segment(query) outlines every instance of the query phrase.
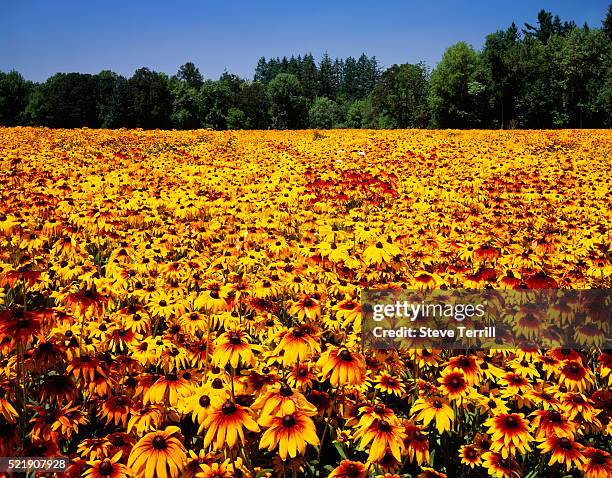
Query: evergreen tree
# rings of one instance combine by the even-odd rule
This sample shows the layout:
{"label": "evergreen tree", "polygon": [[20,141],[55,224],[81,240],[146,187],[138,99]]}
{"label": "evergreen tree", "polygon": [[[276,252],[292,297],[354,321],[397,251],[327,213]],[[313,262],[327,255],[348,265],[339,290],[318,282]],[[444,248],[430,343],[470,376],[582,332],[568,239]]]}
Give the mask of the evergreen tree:
{"label": "evergreen tree", "polygon": [[181,81],[185,82],[190,87],[195,89],[199,89],[203,82],[203,77],[198,68],[191,62],[187,62],[179,68],[176,77]]}
{"label": "evergreen tree", "polygon": [[325,52],[319,64],[318,79],[318,95],[323,97],[334,98],[336,97],[336,81],[334,73],[334,66],[327,52]]}
{"label": "evergreen tree", "polygon": [[314,99],[319,89],[318,80],[318,73],[316,64],[313,55],[309,53],[304,56],[302,61],[300,74],[298,76],[303,87],[305,96],[310,99]]}
{"label": "evergreen tree", "polygon": [[612,2],[608,7],[607,13],[606,16],[602,22],[602,29],[603,33],[607,36],[608,39],[612,41]]}

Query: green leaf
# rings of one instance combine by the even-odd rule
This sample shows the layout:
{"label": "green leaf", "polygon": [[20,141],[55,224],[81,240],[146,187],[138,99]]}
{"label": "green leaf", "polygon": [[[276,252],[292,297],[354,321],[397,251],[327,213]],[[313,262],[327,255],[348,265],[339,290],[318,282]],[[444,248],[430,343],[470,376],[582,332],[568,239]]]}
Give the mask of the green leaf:
{"label": "green leaf", "polygon": [[346,453],[344,451],[341,444],[336,442],[334,445],[340,455],[343,459],[347,459]]}

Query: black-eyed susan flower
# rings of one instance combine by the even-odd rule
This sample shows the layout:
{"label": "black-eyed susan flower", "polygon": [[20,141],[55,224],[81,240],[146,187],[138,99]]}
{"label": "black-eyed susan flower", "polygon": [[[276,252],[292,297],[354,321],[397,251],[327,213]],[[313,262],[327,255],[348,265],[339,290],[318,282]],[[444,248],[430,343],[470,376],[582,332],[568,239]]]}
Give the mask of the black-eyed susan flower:
{"label": "black-eyed susan flower", "polygon": [[259,447],[270,451],[278,447],[281,459],[285,460],[288,456],[292,458],[296,457],[298,453],[304,456],[307,444],[316,445],[320,443],[313,421],[302,411],[297,410],[293,412],[285,414],[282,410],[280,415],[276,416],[268,416],[260,420],[260,424],[265,429],[260,442]]}
{"label": "black-eyed susan flower", "polygon": [[319,336],[321,331],[310,325],[300,325],[292,328],[280,334],[280,340],[274,352],[276,354],[282,353],[282,361],[284,366],[296,364],[296,362],[306,360],[316,353],[320,351]]}
{"label": "black-eyed susan flower", "polygon": [[213,363],[220,367],[224,367],[228,362],[232,367],[236,368],[240,362],[245,365],[253,365],[255,361],[253,353],[253,347],[250,342],[247,334],[241,326],[234,326],[222,334],[216,339],[214,352],[212,356]]}
{"label": "black-eyed susan flower", "polygon": [[529,422],[525,419],[523,414],[513,413],[501,414],[488,418],[483,424],[488,427],[488,432],[492,438],[491,451],[498,452],[505,458],[518,452],[523,453],[531,450],[530,443],[533,439],[530,432]]}
{"label": "black-eyed susan flower", "polygon": [[532,422],[532,426],[535,431],[535,435],[536,439],[545,438],[551,436],[565,437],[574,438],[577,427],[578,428],[576,423],[571,421],[567,415],[562,411],[551,409],[545,410],[538,410],[532,413],[533,418]]}
{"label": "black-eyed susan flower", "polygon": [[59,410],[56,415],[56,421],[51,425],[51,429],[58,432],[61,437],[70,438],[73,433],[78,433],[80,425],[85,425],[88,421],[86,413],[77,406],[72,406],[72,402],[67,404]]}
{"label": "black-eyed susan flower", "polygon": [[417,425],[410,423],[404,423],[404,431],[406,435],[404,442],[406,452],[411,462],[421,465],[424,463],[429,463],[430,459],[429,448],[429,437],[423,428]]}
{"label": "black-eyed susan flower", "polygon": [[562,398],[561,403],[561,407],[567,414],[569,419],[572,420],[579,416],[580,416],[587,421],[591,421],[595,414],[595,408],[592,400],[579,393],[573,392],[567,392]]}
{"label": "black-eyed susan flower", "polygon": [[363,463],[349,460],[342,460],[340,464],[330,472],[329,478],[366,478],[366,467]]}
{"label": "black-eyed susan flower", "polygon": [[472,468],[473,468],[477,465],[481,464],[481,458],[480,453],[478,449],[475,445],[462,445],[459,451],[459,456],[461,460],[461,463]]}
{"label": "black-eyed susan flower", "polygon": [[582,451],[585,460],[582,466],[582,470],[585,474],[587,478],[606,478],[612,475],[612,457],[609,452],[592,447],[585,447]]}
{"label": "black-eyed susan flower", "polygon": [[400,461],[401,456],[405,449],[404,440],[406,436],[402,425],[393,421],[381,419],[376,419],[368,426],[362,428],[355,433],[354,437],[359,440],[359,446],[362,450],[369,446],[368,461],[378,461],[383,459],[388,449],[395,460]]}
{"label": "black-eyed susan flower", "polygon": [[514,458],[510,457],[504,458],[500,453],[490,452],[491,451],[483,453],[482,458],[482,465],[487,471],[489,475],[498,478],[519,478],[521,475],[521,471],[518,463]]}
{"label": "black-eyed susan flower", "polygon": [[430,467],[421,467],[422,472],[418,475],[418,478],[447,478],[447,475],[444,473],[436,470]]}
{"label": "black-eyed susan flower", "polygon": [[180,399],[191,395],[193,387],[193,377],[186,377],[184,373],[171,372],[158,376],[155,381],[143,395],[143,403],[146,405],[150,403],[155,403],[162,404],[167,403],[173,406],[177,405]]}
{"label": "black-eyed susan flower", "polygon": [[582,451],[584,447],[569,437],[560,437],[553,435],[546,438],[538,447],[545,453],[552,453],[551,457],[549,461],[549,466],[557,463],[566,465],[566,469],[569,471],[572,465],[581,469],[583,464],[585,461],[585,457]]}
{"label": "black-eyed susan flower", "polygon": [[305,294],[297,301],[293,302],[289,310],[291,314],[296,315],[300,321],[309,321],[317,319],[321,313],[321,299],[316,297],[312,294]]}
{"label": "black-eyed susan flower", "polygon": [[455,418],[453,410],[446,399],[436,396],[430,397],[421,397],[414,402],[411,409],[411,414],[414,414],[415,420],[420,421],[426,426],[435,419],[435,425],[439,433],[441,434],[450,429]]}
{"label": "black-eyed susan flower", "polygon": [[131,433],[133,429],[139,437],[159,427],[163,419],[163,407],[159,405],[153,404],[144,405],[140,403],[134,405],[131,411],[131,415],[127,427],[127,432]]}
{"label": "black-eyed susan flower", "polygon": [[297,410],[304,413],[308,416],[316,415],[316,407],[311,404],[300,391],[292,389],[287,383],[278,382],[266,388],[255,401],[252,406],[253,409],[260,410],[260,418],[264,419],[270,416],[276,416],[294,413]]}
{"label": "black-eyed susan flower", "polygon": [[120,462],[122,454],[123,453],[119,452],[109,458],[105,458],[98,460],[87,461],[88,467],[83,474],[83,478],[126,478],[128,475],[128,470],[126,466]]}
{"label": "black-eyed susan flower", "polygon": [[317,374],[314,367],[309,363],[297,363],[291,370],[287,378],[287,382],[292,386],[299,389],[312,388],[313,381],[317,379]]}
{"label": "black-eyed susan flower", "polygon": [[224,399],[216,396],[210,411],[202,423],[201,427],[206,430],[206,434],[204,438],[204,446],[206,447],[213,444],[215,450],[222,450],[226,444],[230,449],[237,443],[238,439],[244,443],[244,428],[255,433],[259,431],[259,427],[253,418],[252,418],[248,409],[229,399]]}
{"label": "black-eyed susan flower", "polygon": [[109,398],[102,403],[102,406],[98,413],[101,419],[104,419],[107,425],[112,422],[116,427],[121,423],[125,428],[133,403],[129,397],[122,395],[116,395]]}
{"label": "black-eyed susan flower", "polygon": [[569,360],[562,365],[559,372],[561,382],[570,390],[575,390],[581,392],[589,389],[593,383],[594,379],[593,373],[588,369],[583,366],[581,362],[573,360]]}
{"label": "black-eyed susan flower", "polygon": [[180,473],[183,468],[186,457],[186,452],[183,442],[183,438],[178,427],[169,425],[166,429],[148,433],[136,443],[129,456],[127,464],[128,469],[137,477],[141,477],[150,478],[154,476],[176,478]]}
{"label": "black-eyed susan flower", "polygon": [[364,252],[365,263],[378,265],[384,263],[391,263],[393,256],[400,254],[400,249],[389,239],[387,240],[380,240],[368,246]]}
{"label": "black-eyed susan flower", "polygon": [[449,359],[447,363],[445,371],[452,372],[458,371],[463,374],[466,382],[470,385],[474,385],[479,382],[481,373],[479,365],[475,357],[473,356],[459,355]]}
{"label": "black-eyed susan flower", "polygon": [[322,373],[325,378],[329,377],[332,386],[351,385],[361,385],[365,380],[365,364],[363,356],[360,353],[352,352],[345,348],[334,348],[329,349],[322,354],[317,363],[321,368]]}
{"label": "black-eyed susan flower", "polygon": [[402,396],[405,392],[405,386],[401,379],[397,377],[392,375],[388,371],[383,371],[376,377],[375,382],[375,388],[383,392],[388,394],[392,394],[398,396]]}
{"label": "black-eyed susan flower", "polygon": [[446,371],[439,379],[441,391],[451,400],[456,401],[460,403],[471,393],[472,389],[468,384],[464,374],[458,371],[450,372]]}

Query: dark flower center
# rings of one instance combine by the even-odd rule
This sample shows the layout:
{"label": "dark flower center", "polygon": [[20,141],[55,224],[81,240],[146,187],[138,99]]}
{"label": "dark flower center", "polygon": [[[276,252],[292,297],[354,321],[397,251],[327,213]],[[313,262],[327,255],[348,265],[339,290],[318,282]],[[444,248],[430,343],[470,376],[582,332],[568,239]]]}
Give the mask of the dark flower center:
{"label": "dark flower center", "polygon": [[339,358],[344,361],[348,362],[352,361],[353,358],[351,354],[348,350],[344,349],[343,349],[338,355]]}
{"label": "dark flower center", "polygon": [[288,397],[293,395],[293,391],[289,385],[285,383],[283,383],[280,387],[280,392],[281,396]]}
{"label": "dark flower center", "polygon": [[560,447],[566,450],[570,450],[573,448],[571,442],[568,438],[562,438],[560,439],[559,439],[558,443]]}
{"label": "dark flower center", "polygon": [[348,465],[346,469],[345,476],[349,478],[358,478],[360,475],[360,471],[357,465],[351,463],[351,464]]}
{"label": "dark flower center", "polygon": [[282,423],[284,427],[289,428],[295,426],[296,422],[296,420],[294,416],[292,415],[285,415],[282,420]]}
{"label": "dark flower center", "polygon": [[471,364],[471,362],[468,357],[464,356],[461,356],[458,362],[458,365],[459,363],[460,367],[465,368],[469,367]]}
{"label": "dark flower center", "polygon": [[229,415],[234,414],[237,410],[236,406],[230,401],[228,399],[223,405],[221,410],[224,415]]}
{"label": "dark flower center", "polygon": [[106,459],[100,464],[99,469],[99,473],[104,476],[108,476],[112,473],[113,469],[113,466],[110,460]]}
{"label": "dark flower center", "polygon": [[152,443],[153,447],[157,450],[164,450],[167,446],[166,440],[163,436],[159,435],[158,435],[153,438]]}
{"label": "dark flower center", "polygon": [[208,407],[210,404],[210,397],[206,395],[204,395],[200,397],[199,401],[199,405],[204,408]]}
{"label": "dark flower center", "polygon": [[511,415],[507,417],[505,421],[505,425],[509,428],[514,428],[518,427],[518,420],[512,415]]}
{"label": "dark flower center", "polygon": [[230,344],[234,345],[238,345],[241,344],[241,338],[239,333],[237,332],[230,332],[229,335],[229,340]]}
{"label": "dark flower center", "polygon": [[379,421],[378,426],[379,430],[384,431],[382,432],[387,432],[391,430],[391,426],[390,425],[385,419]]}

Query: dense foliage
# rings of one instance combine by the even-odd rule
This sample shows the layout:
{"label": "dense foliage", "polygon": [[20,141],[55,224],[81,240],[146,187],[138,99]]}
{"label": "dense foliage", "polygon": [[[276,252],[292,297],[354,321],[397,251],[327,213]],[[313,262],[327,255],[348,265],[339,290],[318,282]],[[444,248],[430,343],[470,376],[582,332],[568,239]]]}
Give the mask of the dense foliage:
{"label": "dense foliage", "polygon": [[528,24],[521,30],[515,25],[488,35],[480,52],[463,42],[450,46],[432,72],[424,63],[395,65],[383,70],[375,58],[363,54],[358,58],[332,59],[326,53],[317,63],[312,55],[259,59],[252,82],[225,72],[218,80],[205,80],[194,63],[185,63],[173,77],[141,67],[128,79],[107,70],[97,74],[57,73],[41,84],[28,83],[18,72],[0,73],[0,125],[38,125],[56,127],[123,127],[192,129],[197,128],[229,129],[367,128],[507,128],[612,127],[612,4],[600,28],[579,27],[542,9],[535,25]]}

